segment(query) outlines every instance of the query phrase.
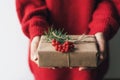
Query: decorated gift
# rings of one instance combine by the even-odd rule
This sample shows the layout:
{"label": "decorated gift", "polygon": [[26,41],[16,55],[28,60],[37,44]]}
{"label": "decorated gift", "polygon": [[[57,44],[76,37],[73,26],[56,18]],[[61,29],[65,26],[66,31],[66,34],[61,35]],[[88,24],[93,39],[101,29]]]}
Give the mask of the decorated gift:
{"label": "decorated gift", "polygon": [[58,31],[56,30],[51,29],[46,33],[44,34],[46,35],[41,36],[41,40],[40,40],[37,52],[38,59],[36,59],[39,66],[42,67],[77,67],[81,66],[88,67],[97,67],[98,59],[98,55],[97,57],[98,52],[96,42],[95,36],[91,35],[66,35],[66,33],[63,34],[63,31],[59,30]]}

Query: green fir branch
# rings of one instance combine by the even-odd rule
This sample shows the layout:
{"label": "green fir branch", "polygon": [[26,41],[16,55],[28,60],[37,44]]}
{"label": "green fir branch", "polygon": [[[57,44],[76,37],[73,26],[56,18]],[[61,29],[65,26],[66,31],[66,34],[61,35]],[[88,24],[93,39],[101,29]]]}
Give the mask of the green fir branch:
{"label": "green fir branch", "polygon": [[64,29],[59,29],[57,30],[52,28],[54,27],[52,27],[50,28],[49,28],[47,32],[44,33],[48,42],[51,42],[52,39],[56,39],[58,41],[62,43],[65,41],[70,39],[70,37],[66,34],[68,33],[64,33]]}

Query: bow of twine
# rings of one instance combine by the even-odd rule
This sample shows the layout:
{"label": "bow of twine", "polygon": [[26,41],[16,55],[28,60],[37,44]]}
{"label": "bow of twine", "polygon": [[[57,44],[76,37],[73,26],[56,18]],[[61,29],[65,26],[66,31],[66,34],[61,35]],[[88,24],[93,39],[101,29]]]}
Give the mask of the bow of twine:
{"label": "bow of twine", "polygon": [[[84,33],[78,37],[77,40],[69,40],[67,41],[72,41],[72,42],[76,43],[80,41],[84,41],[85,37],[86,34]],[[53,35],[58,38],[65,39],[61,37],[56,35],[53,31],[52,33]]]}
{"label": "bow of twine", "polygon": [[73,42],[76,43],[77,43],[83,40],[84,41],[83,39],[85,38],[85,34],[83,34],[77,38],[78,39]]}

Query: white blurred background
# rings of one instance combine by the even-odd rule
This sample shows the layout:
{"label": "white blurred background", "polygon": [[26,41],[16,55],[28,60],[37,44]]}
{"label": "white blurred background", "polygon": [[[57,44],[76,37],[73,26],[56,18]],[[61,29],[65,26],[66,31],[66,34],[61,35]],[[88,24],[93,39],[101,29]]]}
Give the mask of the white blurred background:
{"label": "white blurred background", "polygon": [[[15,4],[15,0],[0,0],[0,80],[33,80],[33,77],[29,69],[28,64],[28,56],[27,58],[28,52],[28,40],[23,34],[21,30],[21,29],[16,13]],[[115,37],[110,41],[110,68],[107,75],[106,74],[106,78],[120,78],[120,45],[120,29],[119,31]]]}

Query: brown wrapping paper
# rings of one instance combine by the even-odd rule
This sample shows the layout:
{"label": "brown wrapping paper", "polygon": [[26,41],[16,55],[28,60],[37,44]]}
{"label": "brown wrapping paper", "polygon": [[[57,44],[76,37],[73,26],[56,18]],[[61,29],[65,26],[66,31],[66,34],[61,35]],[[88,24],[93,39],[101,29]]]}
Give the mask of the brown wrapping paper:
{"label": "brown wrapping paper", "polygon": [[75,46],[75,50],[72,52],[67,53],[63,53],[56,51],[52,45],[51,44],[51,43],[46,41],[46,36],[41,36],[41,38],[38,48],[37,53],[38,57],[38,61],[37,62],[40,67],[76,67],[80,66],[89,67],[97,67],[98,60],[97,62],[98,57],[97,56],[98,52],[97,48],[96,41],[95,37],[92,35],[85,35],[81,37],[80,35],[70,35],[71,39],[71,41],[73,41]]}

